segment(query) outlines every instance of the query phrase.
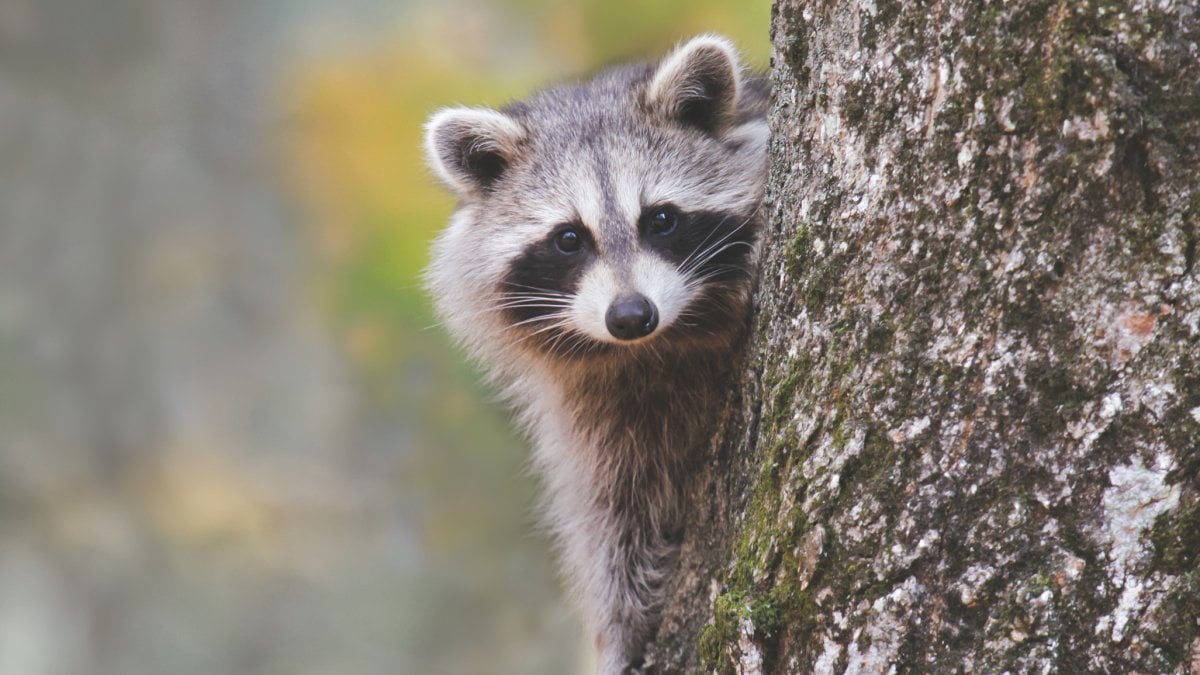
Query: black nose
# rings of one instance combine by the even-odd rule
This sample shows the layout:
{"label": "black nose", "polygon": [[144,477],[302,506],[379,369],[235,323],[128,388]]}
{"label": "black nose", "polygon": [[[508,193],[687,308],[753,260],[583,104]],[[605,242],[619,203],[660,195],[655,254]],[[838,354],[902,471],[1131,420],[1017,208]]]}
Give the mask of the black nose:
{"label": "black nose", "polygon": [[658,319],[656,308],[648,299],[638,293],[615,301],[606,312],[606,324],[608,329],[613,336],[621,340],[632,340],[649,335],[657,327]]}

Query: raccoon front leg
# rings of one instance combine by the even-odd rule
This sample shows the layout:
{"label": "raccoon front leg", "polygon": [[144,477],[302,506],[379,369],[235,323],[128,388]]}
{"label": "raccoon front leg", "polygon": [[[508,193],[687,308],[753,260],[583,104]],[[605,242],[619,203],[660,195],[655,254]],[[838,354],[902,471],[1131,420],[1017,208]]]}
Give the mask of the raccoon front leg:
{"label": "raccoon front leg", "polygon": [[658,623],[664,587],[678,549],[677,537],[663,535],[659,521],[647,513],[622,513],[610,511],[594,521],[590,537],[577,530],[573,533],[577,540],[570,547],[578,551],[588,550],[589,554],[572,565],[595,638],[598,655],[598,674],[603,675],[623,675],[640,664],[646,643],[651,639]]}

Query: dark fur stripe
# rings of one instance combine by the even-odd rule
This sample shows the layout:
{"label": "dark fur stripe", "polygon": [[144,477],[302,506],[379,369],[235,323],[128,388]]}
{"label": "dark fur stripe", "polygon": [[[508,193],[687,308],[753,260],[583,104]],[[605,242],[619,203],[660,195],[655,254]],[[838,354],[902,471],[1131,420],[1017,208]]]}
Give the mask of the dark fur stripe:
{"label": "dark fur stripe", "polygon": [[[586,228],[577,224],[566,224],[555,229],[541,240],[527,246],[519,257],[512,264],[502,283],[506,307],[505,312],[512,324],[552,315],[565,310],[566,297],[575,293],[581,276],[595,258],[594,240]],[[569,255],[556,249],[555,239],[564,229],[573,229],[583,238],[580,250]],[[556,301],[554,297],[561,298],[563,302]]]}
{"label": "dark fur stripe", "polygon": [[[642,233],[643,245],[688,272],[689,277],[709,277],[708,283],[745,282],[751,269],[750,256],[757,229],[751,215],[705,211],[679,212],[676,228],[668,235],[656,235],[648,231]],[[701,264],[696,264],[710,255],[713,256]]]}

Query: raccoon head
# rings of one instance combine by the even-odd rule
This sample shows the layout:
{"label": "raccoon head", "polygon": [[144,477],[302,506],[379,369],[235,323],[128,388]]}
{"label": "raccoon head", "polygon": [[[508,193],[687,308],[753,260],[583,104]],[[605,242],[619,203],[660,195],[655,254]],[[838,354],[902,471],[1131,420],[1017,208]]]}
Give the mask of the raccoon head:
{"label": "raccoon head", "polygon": [[557,357],[587,356],[668,344],[677,347],[725,344],[744,322],[755,251],[756,221],[765,169],[765,89],[760,81],[744,79],[735,50],[722,38],[703,35],[684,44],[657,63],[618,67],[602,72],[588,83],[554,87],[500,110],[461,108],[440,111],[428,122],[425,146],[431,167],[459,199],[459,209],[435,245],[428,281],[451,330],[480,350],[501,330],[518,343]]}

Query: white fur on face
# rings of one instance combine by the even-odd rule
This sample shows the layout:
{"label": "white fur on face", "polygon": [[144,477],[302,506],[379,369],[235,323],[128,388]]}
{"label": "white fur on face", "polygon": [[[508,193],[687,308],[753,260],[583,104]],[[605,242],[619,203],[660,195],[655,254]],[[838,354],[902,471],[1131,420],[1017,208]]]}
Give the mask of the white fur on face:
{"label": "white fur on face", "polygon": [[729,212],[748,212],[759,202],[766,166],[765,157],[769,131],[765,123],[756,121],[731,128],[727,133],[727,142],[736,143],[738,148],[736,152],[720,157],[721,166],[714,168],[710,165],[697,166],[687,155],[671,156],[657,160],[655,164],[646,164],[646,159],[639,156],[630,157],[630,163],[640,162],[643,175],[640,191],[646,204],[671,203],[686,211],[703,210]]}
{"label": "white fur on face", "polygon": [[597,177],[585,171],[580,171],[584,178],[576,181],[572,186],[571,200],[577,213],[578,218],[585,226],[594,231],[598,223],[602,223],[604,218],[602,198]]}
{"label": "white fur on face", "polygon": [[[571,312],[572,322],[577,330],[595,340],[607,343],[628,345],[653,339],[676,321],[700,291],[673,263],[643,249],[635,249],[627,264],[616,266],[609,256],[616,236],[637,237],[637,221],[643,208],[650,205],[670,203],[687,210],[747,210],[757,201],[761,180],[733,181],[712,180],[709,176],[667,170],[659,163],[647,160],[643,153],[618,146],[609,148],[609,155],[614,158],[607,179],[616,212],[605,214],[597,176],[576,183],[572,200],[581,220],[596,235],[599,258],[579,281]],[[635,341],[619,340],[607,328],[606,313],[614,301],[639,293],[655,305],[658,313],[658,325],[653,333]],[[741,140],[741,151],[731,157],[731,167],[742,173],[761,177],[766,138],[766,124],[752,123],[729,130]],[[590,171],[581,171],[580,175],[600,170],[589,166]],[[610,228],[620,228],[625,234],[619,235]]]}
{"label": "white fur on face", "polygon": [[659,322],[654,334],[661,332],[670,326],[682,313],[693,298],[694,291],[690,289],[686,278],[678,271],[674,265],[654,255],[639,255],[635,260],[631,276],[633,283],[641,294],[650,300],[658,308]]}
{"label": "white fur on face", "polygon": [[[594,340],[616,344],[630,344],[652,339],[666,329],[680,316],[691,301],[696,291],[690,288],[685,277],[672,264],[653,255],[640,253],[634,259],[628,270],[619,270],[602,260],[591,266],[582,278],[571,309],[571,318],[575,328]],[[612,335],[607,328],[606,315],[609,308],[616,300],[639,293],[655,305],[658,313],[658,325],[652,334],[634,341],[621,340]]]}

